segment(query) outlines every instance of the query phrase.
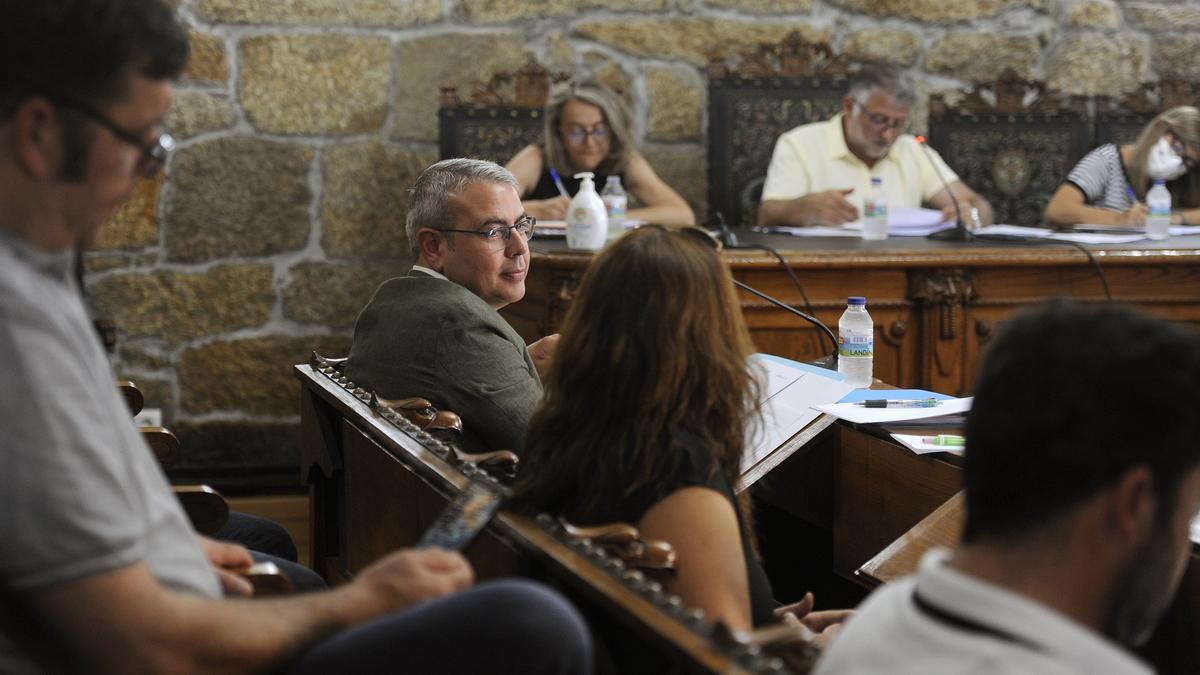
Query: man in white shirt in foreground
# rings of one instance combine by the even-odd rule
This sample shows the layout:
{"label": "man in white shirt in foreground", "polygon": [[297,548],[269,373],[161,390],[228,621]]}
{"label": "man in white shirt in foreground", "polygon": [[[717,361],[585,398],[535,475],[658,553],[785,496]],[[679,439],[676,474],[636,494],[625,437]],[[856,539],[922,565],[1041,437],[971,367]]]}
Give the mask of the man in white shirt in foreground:
{"label": "man in white shirt in foreground", "polygon": [[867,599],[819,664],[818,675],[841,673],[1148,673],[1153,671],[1125,649],[1144,643],[1173,598],[1190,552],[1189,525],[1200,504],[1200,337],[1180,326],[1109,304],[1088,307],[1058,302],[1019,315],[991,347],[980,372],[975,401],[966,426],[967,447],[964,474],[966,520],[960,549],[927,552],[916,575],[886,586]]}

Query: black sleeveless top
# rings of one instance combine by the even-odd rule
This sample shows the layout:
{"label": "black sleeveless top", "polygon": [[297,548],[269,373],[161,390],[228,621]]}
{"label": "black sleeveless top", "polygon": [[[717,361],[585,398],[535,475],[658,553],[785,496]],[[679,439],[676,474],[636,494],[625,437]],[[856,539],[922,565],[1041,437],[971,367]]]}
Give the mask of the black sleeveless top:
{"label": "black sleeveless top", "polygon": [[[538,182],[533,189],[524,199],[537,200],[550,199],[561,195],[550,174],[548,165],[544,164],[543,171]],[[561,179],[569,197],[573,197],[578,191],[582,181],[570,175],[560,174]],[[598,172],[594,172],[593,180],[598,194],[603,190],[607,182],[608,174]],[[628,188],[623,174],[615,174],[621,177],[622,187],[628,192]]]}
{"label": "black sleeveless top", "polygon": [[715,490],[729,500],[735,510],[747,576],[752,622],[756,628],[775,622],[774,609],[777,605],[770,582],[751,544],[751,540],[734,493],[710,450],[700,438],[689,432],[681,431],[676,433],[675,439],[687,450],[689,462],[688,470],[671,484],[658,486],[652,491],[644,491],[626,500],[616,519],[636,524],[651,507],[674,492],[687,487],[705,487]]}

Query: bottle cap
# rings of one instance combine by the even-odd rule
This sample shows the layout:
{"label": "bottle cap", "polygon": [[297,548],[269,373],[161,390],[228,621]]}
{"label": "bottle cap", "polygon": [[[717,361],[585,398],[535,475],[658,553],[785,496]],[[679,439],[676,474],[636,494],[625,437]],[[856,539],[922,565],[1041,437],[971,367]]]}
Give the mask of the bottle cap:
{"label": "bottle cap", "polygon": [[1154,179],[1153,184],[1155,185],[1153,186],[1158,186],[1165,185],[1165,180],[1161,179]]}
{"label": "bottle cap", "polygon": [[851,296],[847,298],[847,304],[849,305],[866,306],[866,298],[862,296]]}
{"label": "bottle cap", "polygon": [[872,177],[871,180],[872,185],[881,185],[881,181],[882,182],[880,177]]}

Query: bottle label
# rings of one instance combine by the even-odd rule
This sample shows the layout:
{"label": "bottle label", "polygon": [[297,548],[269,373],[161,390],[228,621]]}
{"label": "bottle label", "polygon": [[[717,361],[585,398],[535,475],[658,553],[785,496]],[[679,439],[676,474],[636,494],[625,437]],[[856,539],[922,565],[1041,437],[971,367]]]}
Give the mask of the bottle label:
{"label": "bottle label", "polygon": [[1149,216],[1170,216],[1170,203],[1153,202],[1149,204]]}
{"label": "bottle label", "polygon": [[861,335],[855,335],[838,335],[838,352],[840,357],[873,357],[873,334]]}
{"label": "bottle label", "polygon": [[627,198],[619,196],[604,196],[603,200],[610,218],[624,218],[626,213],[627,205]]}
{"label": "bottle label", "polygon": [[868,199],[864,205],[864,216],[868,218],[879,217],[886,217],[887,211],[886,202],[881,200],[872,200]]}

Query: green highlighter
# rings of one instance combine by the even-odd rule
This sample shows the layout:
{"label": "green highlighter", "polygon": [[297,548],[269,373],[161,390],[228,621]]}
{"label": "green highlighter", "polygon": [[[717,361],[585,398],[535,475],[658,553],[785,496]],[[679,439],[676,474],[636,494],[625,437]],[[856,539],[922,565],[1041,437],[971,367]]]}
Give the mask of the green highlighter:
{"label": "green highlighter", "polygon": [[962,435],[940,434],[934,437],[923,437],[922,441],[927,444],[946,446],[965,446],[965,439]]}

